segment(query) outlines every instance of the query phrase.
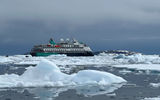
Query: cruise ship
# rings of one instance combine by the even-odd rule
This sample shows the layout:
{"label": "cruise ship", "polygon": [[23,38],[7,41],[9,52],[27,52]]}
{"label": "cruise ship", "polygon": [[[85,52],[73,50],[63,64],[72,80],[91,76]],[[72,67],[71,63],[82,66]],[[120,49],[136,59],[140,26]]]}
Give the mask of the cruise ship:
{"label": "cruise ship", "polygon": [[65,39],[60,39],[60,42],[58,43],[56,43],[52,38],[50,39],[48,44],[36,45],[32,48],[30,54],[33,56],[47,56],[51,55],[64,54],[68,56],[94,56],[94,55],[90,47],[83,43],[79,42],[75,39],[74,38],[71,42],[69,39],[63,40]]}

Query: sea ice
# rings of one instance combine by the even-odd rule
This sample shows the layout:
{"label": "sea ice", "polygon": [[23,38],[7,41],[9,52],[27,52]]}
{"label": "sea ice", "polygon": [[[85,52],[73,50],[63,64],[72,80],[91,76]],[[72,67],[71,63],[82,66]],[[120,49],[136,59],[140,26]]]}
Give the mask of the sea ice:
{"label": "sea ice", "polygon": [[134,69],[139,70],[147,70],[160,71],[160,64],[125,64],[123,65],[113,65],[113,67],[122,68]]}
{"label": "sea ice", "polygon": [[143,55],[138,53],[138,54],[129,55],[119,54],[111,54],[101,53],[101,54],[89,57],[69,57],[65,55],[53,55],[46,57],[32,57],[31,55],[27,55],[27,58],[26,55],[16,55],[7,57],[3,56],[0,56],[0,64],[6,63],[21,64],[38,64],[41,60],[46,59],[53,62],[58,65],[78,65],[101,64],[113,65],[122,64],[160,64],[160,59],[159,55]]}
{"label": "sea ice", "polygon": [[141,100],[160,100],[160,97],[156,97],[152,98],[145,98]]}
{"label": "sea ice", "polygon": [[144,55],[137,53],[139,54],[135,54],[127,56],[123,54],[120,54],[114,57],[114,59],[118,61],[119,63],[126,64],[160,64],[160,59],[159,55]]}

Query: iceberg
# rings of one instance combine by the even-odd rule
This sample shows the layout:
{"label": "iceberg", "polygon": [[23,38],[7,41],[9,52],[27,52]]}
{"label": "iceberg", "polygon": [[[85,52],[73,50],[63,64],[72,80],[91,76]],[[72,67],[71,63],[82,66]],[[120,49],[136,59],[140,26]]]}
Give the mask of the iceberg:
{"label": "iceberg", "polygon": [[89,85],[87,84],[102,85],[109,85],[123,83],[127,82],[126,80],[120,77],[107,72],[103,72],[94,70],[86,70],[80,71],[77,73],[69,75],[61,72],[59,68],[52,62],[45,59],[43,59],[36,67],[32,67],[32,66],[28,68],[27,69],[22,75],[10,74],[11,75],[6,74],[4,75],[0,75],[0,88],[11,87],[47,87],[68,86]]}

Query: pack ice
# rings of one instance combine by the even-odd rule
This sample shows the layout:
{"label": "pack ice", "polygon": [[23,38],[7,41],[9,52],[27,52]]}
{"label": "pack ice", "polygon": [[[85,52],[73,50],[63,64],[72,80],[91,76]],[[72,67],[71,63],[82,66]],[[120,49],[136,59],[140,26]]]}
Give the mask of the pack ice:
{"label": "pack ice", "polygon": [[1,75],[0,76],[0,88],[9,87],[47,87],[66,86],[72,86],[93,84],[100,85],[109,85],[117,83],[122,83],[127,81],[118,76],[114,75],[110,73],[98,71],[92,70],[84,70],[80,71],[77,73],[70,75],[63,73],[60,70],[54,63],[44,59],[35,67],[30,67],[21,75],[12,74],[8,75],[9,74]]}

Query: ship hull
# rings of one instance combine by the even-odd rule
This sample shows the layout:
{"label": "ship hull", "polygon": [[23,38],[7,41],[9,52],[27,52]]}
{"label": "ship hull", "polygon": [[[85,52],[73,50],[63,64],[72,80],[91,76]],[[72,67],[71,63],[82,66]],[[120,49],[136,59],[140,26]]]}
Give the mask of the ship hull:
{"label": "ship hull", "polygon": [[35,53],[31,53],[32,56],[47,56],[60,54],[64,54],[68,56],[94,56],[92,52],[78,53],[50,53],[42,52],[39,52]]}

